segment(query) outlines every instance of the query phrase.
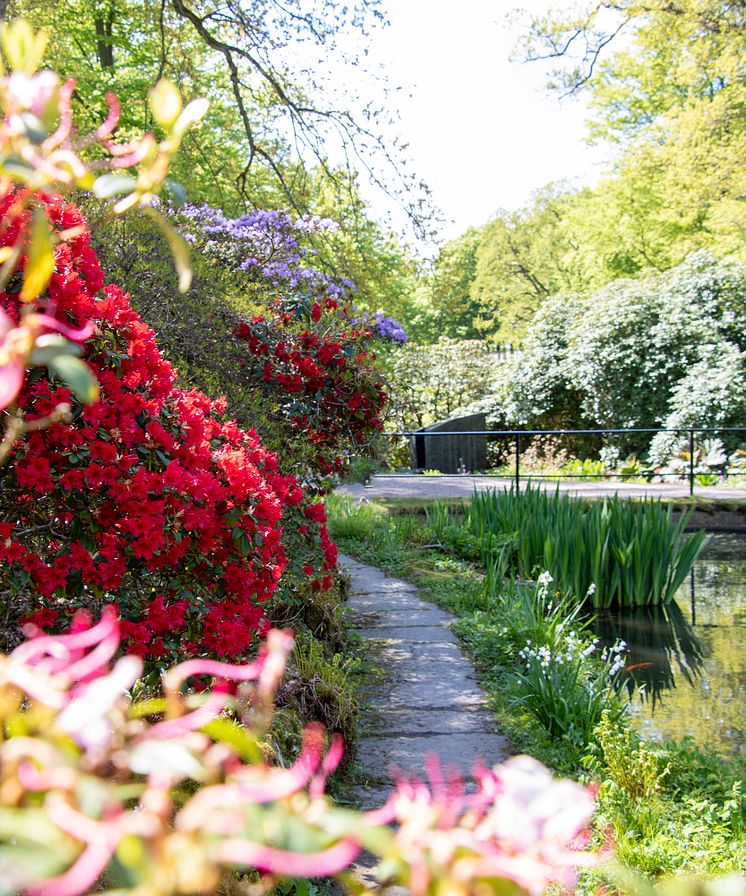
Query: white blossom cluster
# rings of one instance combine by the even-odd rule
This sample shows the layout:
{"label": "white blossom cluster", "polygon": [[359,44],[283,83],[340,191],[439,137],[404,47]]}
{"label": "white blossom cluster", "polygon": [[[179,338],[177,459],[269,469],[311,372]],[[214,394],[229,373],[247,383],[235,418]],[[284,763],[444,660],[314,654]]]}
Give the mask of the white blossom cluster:
{"label": "white blossom cluster", "polygon": [[[600,640],[596,638],[589,642],[585,642],[576,633],[570,633],[564,637],[563,642],[558,649],[554,651],[547,645],[534,646],[530,640],[519,653],[520,657],[527,666],[537,662],[542,669],[549,669],[550,665],[560,665],[581,663],[596,653]],[[627,646],[624,641],[617,641],[612,647],[603,647],[600,654],[601,661],[607,664],[607,674],[611,677],[615,676],[624,666],[626,661],[625,657]]]}

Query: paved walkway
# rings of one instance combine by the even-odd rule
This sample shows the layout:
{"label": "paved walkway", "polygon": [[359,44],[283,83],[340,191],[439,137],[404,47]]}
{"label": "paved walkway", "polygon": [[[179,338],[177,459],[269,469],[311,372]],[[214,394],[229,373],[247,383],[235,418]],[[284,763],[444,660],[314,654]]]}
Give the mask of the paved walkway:
{"label": "paved walkway", "polygon": [[490,766],[507,758],[507,741],[496,732],[495,723],[470,662],[464,657],[450,628],[453,617],[419,598],[415,586],[387,576],[384,572],[344,556],[339,562],[351,574],[352,584],[348,605],[352,624],[363,638],[367,657],[377,670],[361,695],[364,704],[358,760],[368,784],[357,794],[365,809],[380,805],[392,788],[390,774],[392,768],[423,775],[426,754],[436,753],[444,766],[457,765],[467,776],[477,758]]}
{"label": "paved walkway", "polygon": [[[369,485],[353,484],[342,486],[336,491],[357,497],[414,498],[469,498],[475,490],[509,489],[514,484],[512,480],[486,476],[450,475],[430,476],[420,475],[414,476],[381,475],[373,477]],[[535,479],[530,484],[552,491],[559,487],[560,492],[579,496],[598,497],[613,495],[632,498],[651,497],[684,498],[689,496],[689,484],[651,484],[627,483],[610,480],[592,481],[565,481],[561,482]],[[746,499],[746,487],[706,486],[695,485],[695,496],[715,500]],[[521,479],[521,487],[526,488],[525,480]]]}

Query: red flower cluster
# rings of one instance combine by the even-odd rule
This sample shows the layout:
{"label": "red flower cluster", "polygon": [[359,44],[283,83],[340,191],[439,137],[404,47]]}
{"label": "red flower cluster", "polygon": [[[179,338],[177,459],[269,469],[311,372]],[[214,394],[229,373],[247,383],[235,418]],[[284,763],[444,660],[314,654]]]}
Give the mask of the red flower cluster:
{"label": "red flower cluster", "polygon": [[[276,456],[264,449],[254,431],[244,432],[233,422],[221,422],[225,403],[212,401],[200,392],[174,389],[175,372],[159,351],[152,332],[131,308],[128,299],[116,285],[103,288],[103,275],[79,211],[71,204],[47,197],[48,216],[57,231],[77,234],[56,244],[54,273],[42,304],[45,313],[71,326],[93,320],[97,332],[87,343],[87,361],[101,384],[99,402],[82,408],[43,368],[31,371],[18,400],[29,420],[46,416],[62,401],[73,405],[73,420],[30,433],[0,472],[0,561],[3,571],[0,589],[19,606],[31,595],[37,611],[27,618],[41,626],[60,625],[80,605],[95,609],[114,600],[118,605],[129,650],[154,659],[204,653],[233,658],[245,654],[253,638],[264,630],[262,605],[278,587],[290,541],[319,588],[329,583],[326,575],[336,560],[336,549],[329,540],[322,508],[312,503],[293,477],[279,473]],[[13,320],[18,318],[19,298],[13,281],[0,296],[0,306]],[[24,221],[18,218],[0,236],[1,245],[12,243]],[[0,206],[0,220],[6,221],[11,195]]]}
{"label": "red flower cluster", "polygon": [[372,332],[355,323],[351,316],[351,309],[332,299],[319,301],[294,298],[276,301],[267,314],[254,316],[249,322],[241,322],[234,330],[234,337],[245,342],[254,361],[254,374],[264,383],[266,391],[280,404],[283,414],[313,445],[311,460],[313,471],[322,480],[343,470],[348,456],[361,451],[374,433],[382,428],[382,412],[387,397],[373,365],[376,356],[369,351]]}

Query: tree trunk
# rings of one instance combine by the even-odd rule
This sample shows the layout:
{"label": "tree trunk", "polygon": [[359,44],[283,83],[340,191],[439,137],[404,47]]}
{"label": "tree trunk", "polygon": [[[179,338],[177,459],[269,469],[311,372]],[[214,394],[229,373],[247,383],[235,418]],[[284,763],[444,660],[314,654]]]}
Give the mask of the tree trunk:
{"label": "tree trunk", "polygon": [[[95,27],[97,38],[97,56],[101,67],[105,69],[114,67],[114,53],[112,39],[114,15],[114,4],[112,1],[103,15],[98,15],[95,19]],[[0,0],[0,4],[4,1]]]}

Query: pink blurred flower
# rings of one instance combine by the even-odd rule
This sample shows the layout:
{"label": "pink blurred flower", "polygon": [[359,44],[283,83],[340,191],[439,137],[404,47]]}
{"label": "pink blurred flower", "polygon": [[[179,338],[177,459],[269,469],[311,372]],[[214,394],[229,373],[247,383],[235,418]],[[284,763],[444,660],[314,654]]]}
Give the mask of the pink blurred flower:
{"label": "pink blurred flower", "polygon": [[45,331],[59,333],[72,341],[81,342],[93,335],[95,327],[90,322],[80,329],[74,329],[48,315],[34,313],[26,315],[18,325],[14,325],[10,317],[0,308],[0,410],[5,409],[15,400],[22,387],[26,369],[29,364],[29,357],[35,346],[38,337]]}
{"label": "pink blurred flower", "polygon": [[4,409],[15,400],[23,384],[27,358],[33,348],[34,338],[33,332],[27,326],[15,327],[6,313],[0,309],[0,410]]}
{"label": "pink blurred flower", "polygon": [[594,800],[589,790],[568,780],[555,781],[545,767],[530,757],[520,755],[490,770],[477,767],[474,772],[476,791],[468,793],[463,782],[453,775],[443,775],[436,758],[430,759],[428,769],[430,786],[419,780],[401,780],[389,803],[397,826],[396,845],[405,865],[406,884],[414,896],[427,896],[450,881],[454,892],[474,892],[473,885],[479,881],[510,881],[530,894],[540,894],[553,881],[572,887],[578,866],[593,865],[598,857],[575,848],[574,842],[594,813]]}

